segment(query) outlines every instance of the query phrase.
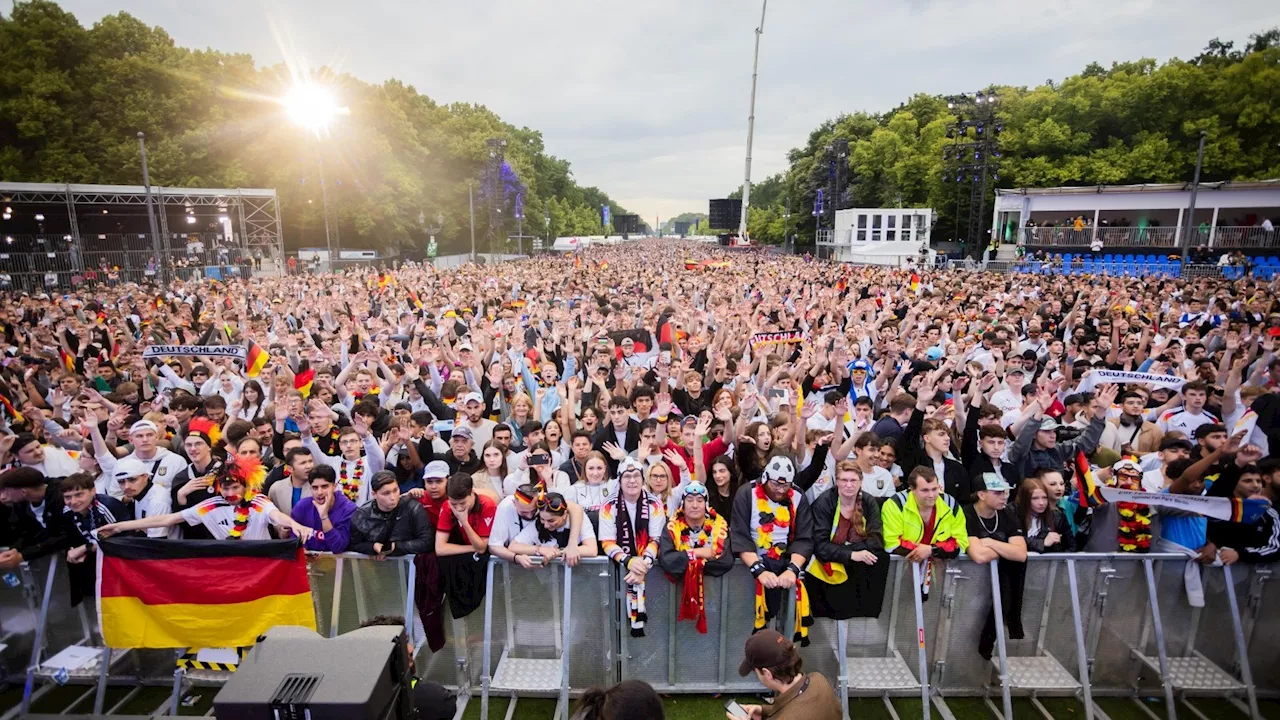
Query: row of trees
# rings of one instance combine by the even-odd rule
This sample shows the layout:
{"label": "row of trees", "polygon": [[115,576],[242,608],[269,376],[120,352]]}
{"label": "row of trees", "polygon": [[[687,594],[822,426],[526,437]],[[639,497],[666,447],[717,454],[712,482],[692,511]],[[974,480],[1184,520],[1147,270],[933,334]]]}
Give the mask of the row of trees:
{"label": "row of trees", "polygon": [[331,222],[336,215],[344,246],[423,248],[437,216],[443,216],[440,253],[459,252],[469,246],[468,184],[474,185],[478,244],[483,251],[489,239],[515,233],[514,196],[494,200],[505,205],[503,213],[489,213],[490,196],[501,198],[484,184],[489,138],[506,139],[505,159],[520,181],[526,235],[600,234],[601,206],[608,205],[614,215],[627,212],[597,188],[577,185],[566,161],[546,153],[540,132],[508,123],[484,106],[464,103],[441,104],[396,79],[373,86],[346,75],[326,74],[320,78],[350,110],[320,139],[291,124],[274,98],[283,96],[291,84],[285,67],[258,68],[250,56],[178,47],[166,32],[124,13],[106,17],[89,29],[50,0],[21,0],[0,21],[0,178],[11,181],[141,184],[136,132],[146,132],[152,182],[159,185],[201,187],[275,187],[279,194],[289,244],[322,242],[321,161],[329,197]]}
{"label": "row of trees", "polygon": [[[1191,179],[1200,130],[1208,133],[1202,178],[1207,181],[1280,178],[1280,28],[1253,35],[1244,49],[1215,39],[1197,58],[1159,63],[1151,59],[1117,63],[1107,69],[1093,62],[1078,75],[1036,87],[989,87],[999,98],[997,116],[1002,126],[998,187],[1044,187],[1076,185],[1178,182]],[[944,97],[919,94],[886,114],[852,113],[823,123],[811,133],[805,145],[788,153],[789,169],[752,186],[748,228],[754,240],[778,244],[783,238],[783,214],[789,197],[791,204],[790,228],[804,243],[815,234],[814,201],[819,187],[827,194],[824,227],[831,227],[830,149],[838,139],[848,141],[849,153],[839,176],[850,180],[841,190],[840,207],[932,207],[938,215],[933,240],[961,239],[967,222],[963,200],[956,220],[956,183],[943,181],[947,126],[955,121]]]}

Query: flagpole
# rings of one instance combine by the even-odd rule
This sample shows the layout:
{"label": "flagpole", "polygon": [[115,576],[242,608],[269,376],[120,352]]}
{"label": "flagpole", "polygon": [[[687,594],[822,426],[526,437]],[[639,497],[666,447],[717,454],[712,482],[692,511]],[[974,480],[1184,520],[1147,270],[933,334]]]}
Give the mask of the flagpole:
{"label": "flagpole", "polygon": [[748,124],[748,131],[746,145],[745,170],[739,231],[739,237],[744,240],[747,236],[747,223],[751,183],[751,159],[755,118],[754,114],[758,71],[758,60],[760,43],[767,6],[767,0],[763,0],[760,24],[756,30]]}

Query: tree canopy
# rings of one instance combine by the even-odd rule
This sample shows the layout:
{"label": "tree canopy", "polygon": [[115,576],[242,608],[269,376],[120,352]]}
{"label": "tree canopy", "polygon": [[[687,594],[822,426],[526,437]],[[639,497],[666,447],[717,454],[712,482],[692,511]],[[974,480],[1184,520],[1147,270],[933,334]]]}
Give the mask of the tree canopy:
{"label": "tree canopy", "polygon": [[[323,225],[320,179],[322,162],[332,219],[337,218],[344,247],[424,248],[429,230],[437,230],[443,254],[469,247],[468,182],[475,187],[477,249],[489,250],[489,196],[499,196],[485,180],[489,138],[506,139],[505,158],[521,190],[525,234],[545,236],[549,214],[551,236],[600,234],[601,205],[610,205],[612,215],[628,212],[600,189],[576,184],[567,161],[546,153],[540,132],[505,122],[482,104],[442,104],[394,78],[377,85],[322,69],[316,74],[350,110],[320,139],[290,123],[277,99],[291,86],[285,66],[258,67],[249,55],[180,48],[166,32],[125,13],[107,16],[88,29],[50,0],[25,0],[15,3],[9,16],[0,15],[0,179],[29,182],[141,184],[136,133],[146,132],[151,182],[165,186],[212,187],[274,187],[278,190],[287,242],[294,245]],[[501,240],[516,232],[514,196],[508,194],[491,236]],[[431,228],[442,215],[443,228]]]}
{"label": "tree canopy", "polygon": [[[1094,62],[1077,75],[1033,88],[996,86],[983,89],[999,96],[997,118],[1003,126],[998,188],[1191,181],[1200,130],[1207,132],[1203,181],[1280,178],[1280,28],[1253,35],[1242,50],[1215,38],[1200,55],[1189,61],[1172,59],[1162,64],[1152,59],[1115,63],[1108,69]],[[827,148],[842,139],[849,147],[841,207],[932,207],[937,215],[934,240],[954,238],[956,184],[943,182],[943,149],[948,143],[947,126],[955,121],[943,96],[917,94],[895,109],[881,114],[857,112],[828,120],[811,132],[805,145],[788,153],[789,169],[752,186],[748,228],[755,242],[779,243],[783,238],[782,212],[788,197],[791,201],[791,229],[802,238],[814,237],[813,211],[816,190],[828,188],[830,159]],[[829,214],[832,197],[825,197]]]}

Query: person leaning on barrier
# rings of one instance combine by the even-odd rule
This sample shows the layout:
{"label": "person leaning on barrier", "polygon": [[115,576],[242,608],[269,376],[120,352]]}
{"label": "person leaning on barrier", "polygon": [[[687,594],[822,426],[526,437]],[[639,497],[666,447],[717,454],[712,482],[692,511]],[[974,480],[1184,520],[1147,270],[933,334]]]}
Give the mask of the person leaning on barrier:
{"label": "person leaning on barrier", "polygon": [[[506,497],[498,504],[489,538],[489,550],[492,555],[507,562],[516,562],[516,554],[509,549],[509,545],[525,528],[534,524],[537,518],[536,498],[540,490],[537,485],[530,483],[519,486],[513,494]],[[569,501],[570,538],[563,555],[566,565],[575,566],[579,558],[579,540],[585,518],[581,507]],[[595,538],[594,527],[591,532]]]}
{"label": "person leaning on barrier", "polygon": [[434,544],[434,528],[422,506],[416,499],[401,495],[394,473],[384,470],[374,475],[371,481],[373,499],[357,509],[352,518],[350,551],[374,556],[380,559],[431,552]]}
{"label": "person leaning on barrier", "polygon": [[[280,511],[259,491],[265,472],[257,456],[245,456],[224,465],[215,478],[214,487],[218,495],[195,506],[179,512],[153,516],[107,525],[98,530],[99,538],[105,538],[120,532],[161,528],[172,528],[184,522],[190,525],[203,524],[216,540],[269,540],[268,524],[287,529],[304,541],[312,536],[312,530],[297,523]],[[155,491],[163,492],[167,502],[168,490],[156,487]],[[131,479],[135,481],[146,475],[135,475]],[[119,474],[119,466],[127,464],[123,460],[116,468]]]}
{"label": "person leaning on barrier", "polygon": [[[1021,619],[1027,548],[1024,531],[1015,513],[1007,504],[1011,486],[995,473],[987,473],[981,479],[984,485],[974,503],[964,508],[968,539],[967,555],[979,565],[999,560],[997,571],[1004,618],[1011,639],[1022,639],[1024,635]],[[989,612],[979,638],[978,652],[985,659],[990,659],[997,638],[994,607]]]}
{"label": "person leaning on barrier", "polygon": [[[773,629],[765,629],[754,634],[746,640],[743,660],[738,669],[739,675],[744,677],[754,672],[758,681],[776,695],[771,705],[741,705],[751,720],[774,718],[781,720],[840,720],[843,716],[841,704],[829,681],[819,672],[803,673],[803,664],[795,645]],[[741,720],[741,716],[736,716],[726,713],[727,720]]]}
{"label": "person leaning on barrier", "polygon": [[448,501],[448,512],[441,511],[436,527],[435,550],[445,593],[449,599],[452,614],[455,619],[464,617],[480,606],[486,590],[486,568],[488,561],[488,538],[492,529],[497,504],[492,495],[475,491],[471,475],[458,473],[448,478],[446,490]]}
{"label": "person leaning on barrier", "polygon": [[[581,526],[581,538],[575,547],[572,543],[573,531],[570,522],[570,505],[560,493],[539,493],[534,502],[537,512],[533,523],[526,525],[516,537],[511,540],[508,548],[517,563],[526,568],[532,568],[539,565],[544,566],[557,558],[567,558],[567,551],[572,548],[579,557],[594,557],[598,555],[597,541],[589,522]],[[540,562],[533,559],[537,556]]]}
{"label": "person leaning on barrier", "polygon": [[890,562],[885,549],[880,505],[876,497],[862,491],[862,474],[857,461],[845,460],[837,464],[835,484],[815,500],[812,506],[814,529],[814,555],[809,564],[804,581],[809,592],[814,616],[838,619],[880,616]]}
{"label": "person leaning on barrier", "polygon": [[941,487],[933,470],[919,465],[908,474],[906,484],[908,489],[896,494],[884,503],[881,508],[886,552],[904,556],[911,562],[927,562],[922,578],[923,592],[926,598],[932,581],[932,564],[934,559],[952,559],[968,549],[968,537],[963,514],[955,499],[941,492]]}
{"label": "person leaning on barrier", "polygon": [[802,581],[803,569],[813,551],[813,520],[809,505],[802,492],[793,487],[795,469],[791,459],[777,454],[766,463],[761,479],[739,489],[734,499],[730,528],[733,550],[748,568],[755,579],[755,596],[754,631],[759,632],[783,607],[784,593],[793,589],[796,597],[795,638],[807,645],[808,625],[812,623],[808,606],[808,594]]}
{"label": "person leaning on barrier", "polygon": [[10,468],[0,474],[0,542],[5,548],[0,553],[0,569],[7,570],[37,559],[60,552],[72,546],[76,538],[64,531],[65,527],[58,520],[63,511],[63,498],[59,482],[49,480],[37,470],[27,467]]}
{"label": "person leaning on barrier", "polygon": [[618,491],[601,506],[599,517],[601,546],[606,555],[626,571],[624,580],[631,634],[634,638],[643,636],[647,614],[645,606],[645,578],[657,558],[658,542],[665,526],[665,508],[660,499],[643,487],[643,464],[635,458],[625,457],[618,462]]}
{"label": "person leaning on barrier", "polygon": [[313,468],[307,478],[310,495],[300,499],[293,507],[290,514],[295,521],[317,532],[303,544],[310,551],[341,553],[346,551],[350,542],[350,525],[357,508],[342,492],[337,492],[336,473],[331,466],[323,465]]}
{"label": "person leaning on barrier", "polygon": [[58,521],[62,526],[61,532],[67,534],[70,545],[67,555],[72,606],[76,606],[85,597],[93,598],[95,592],[96,560],[91,554],[96,548],[97,539],[93,535],[94,530],[122,519],[124,514],[124,506],[120,501],[103,494],[97,494],[93,477],[84,472],[74,474],[61,481],[60,490],[64,505]]}
{"label": "person leaning on barrier", "polygon": [[[1014,509],[1025,531],[1026,543],[1029,551],[1040,553],[1075,552],[1075,539],[1066,514],[1055,505],[1055,500],[1050,495],[1050,489],[1040,477],[1025,478],[1019,485]],[[1057,481],[1061,482],[1060,473],[1042,468],[1040,473],[1057,475]]]}
{"label": "person leaning on barrier", "polygon": [[686,486],[681,502],[660,538],[658,564],[671,579],[683,578],[678,620],[694,620],[700,633],[707,633],[705,607],[704,578],[722,576],[732,569],[734,562],[733,554],[725,551],[728,540],[728,522],[708,506],[708,491],[705,485],[695,481]]}

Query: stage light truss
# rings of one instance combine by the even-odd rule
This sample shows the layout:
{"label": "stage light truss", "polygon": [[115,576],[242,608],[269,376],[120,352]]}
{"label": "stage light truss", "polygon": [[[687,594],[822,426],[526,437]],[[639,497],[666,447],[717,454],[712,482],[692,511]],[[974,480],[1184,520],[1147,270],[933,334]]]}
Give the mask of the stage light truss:
{"label": "stage light truss", "polygon": [[955,218],[955,239],[967,241],[971,253],[978,254],[987,244],[986,208],[988,191],[999,179],[999,168],[1002,155],[999,139],[1003,131],[1003,123],[997,113],[1000,98],[994,91],[986,90],[970,95],[958,95],[947,98],[948,109],[953,113],[954,121],[947,126],[946,137],[951,141],[943,146],[943,183],[954,184],[956,191]]}
{"label": "stage light truss", "polygon": [[[156,202],[167,207],[203,207],[225,209],[237,226],[246,247],[272,250],[276,257],[282,257],[284,252],[278,199],[275,189],[171,188],[152,186],[152,195]],[[0,199],[7,203],[62,205],[66,207],[73,235],[79,244],[79,234],[76,208],[84,206],[146,206],[145,186],[129,186],[35,183],[0,183]],[[161,235],[170,236],[167,213],[159,213]]]}

